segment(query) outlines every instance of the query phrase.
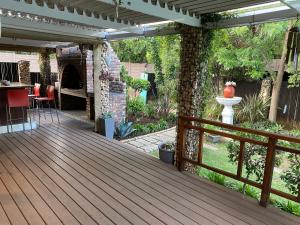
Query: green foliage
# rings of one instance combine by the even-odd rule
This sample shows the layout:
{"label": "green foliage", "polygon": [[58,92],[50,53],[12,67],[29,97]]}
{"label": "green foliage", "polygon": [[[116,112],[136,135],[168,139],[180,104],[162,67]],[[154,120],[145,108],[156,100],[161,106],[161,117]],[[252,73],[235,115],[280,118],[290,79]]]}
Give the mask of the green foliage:
{"label": "green foliage", "polygon": [[221,118],[221,114],[223,109],[222,105],[218,104],[215,98],[215,95],[212,95],[207,101],[204,111],[204,118],[211,120],[215,120],[219,121]]}
{"label": "green foliage", "polygon": [[166,120],[162,119],[160,119],[157,123],[139,124],[134,124],[133,126],[136,130],[135,134],[138,135],[140,135],[150,133],[157,132],[169,128],[168,122]]}
{"label": "green foliage", "polygon": [[137,94],[137,92],[140,92],[148,89],[150,85],[150,82],[146,80],[142,79],[137,79],[125,74],[123,77],[123,78],[127,85],[133,89],[134,89],[135,93],[135,97]]}
{"label": "green foliage", "polygon": [[169,114],[171,110],[175,109],[177,97],[177,80],[170,80],[163,85],[159,85],[158,88],[158,89],[157,110],[159,115],[162,117],[166,118]]}
{"label": "green foliage", "polygon": [[163,85],[164,83],[164,78],[162,70],[162,61],[159,55],[159,44],[157,39],[155,38],[151,38],[150,40],[151,48],[149,57],[151,57],[150,59],[154,65],[155,75],[155,80],[158,86],[159,85]]}
{"label": "green foliage", "polygon": [[[261,182],[262,181],[265,162],[266,155],[267,151],[265,147],[248,143],[245,143],[244,157],[243,161],[245,166],[246,178],[249,179],[251,175],[254,175],[257,182]],[[242,124],[242,127],[249,128],[257,130],[262,130],[271,132],[278,133],[282,130],[281,126],[275,123],[268,121],[256,123],[246,123]],[[229,160],[233,163],[237,163],[239,158],[240,146],[240,142],[233,140],[228,142],[227,147]],[[259,136],[243,132],[236,132],[236,135],[243,137],[248,138],[254,139],[260,141],[266,141],[264,137]],[[281,163],[281,158],[280,154],[276,154],[275,162],[275,166],[279,166]]]}
{"label": "green foliage", "polygon": [[125,80],[127,76],[128,78],[128,72],[125,67],[124,65],[121,65],[120,73],[120,77],[121,81],[126,82]]}
{"label": "green foliage", "polygon": [[238,191],[245,194],[246,195],[252,198],[258,199],[259,197],[259,193],[256,189],[249,185],[239,185],[238,187]]}
{"label": "green foliage", "polygon": [[113,117],[113,113],[111,112],[104,112],[103,114],[102,112],[101,118],[104,119],[112,118]]}
{"label": "green foliage", "polygon": [[136,98],[129,99],[127,102],[127,110],[128,114],[129,114],[133,115],[137,117],[141,117],[141,115],[142,115],[144,111],[145,105],[143,101],[140,97],[134,97]]}
{"label": "green foliage", "polygon": [[254,123],[257,122],[262,121],[267,119],[267,114],[270,104],[270,98],[266,101],[265,101],[257,94],[252,94],[254,95],[249,95],[245,97],[239,106],[237,107],[236,120],[241,123],[246,122]]}
{"label": "green foliage", "polygon": [[214,74],[220,74],[224,77],[231,78],[243,78],[248,77],[256,79],[261,78],[265,73],[268,68],[266,68],[266,64],[281,54],[282,46],[282,41],[284,38],[284,34],[288,27],[287,22],[277,22],[279,23],[274,23],[251,26],[226,29],[216,30],[212,45],[213,53],[210,59],[210,71]]}
{"label": "green foliage", "polygon": [[209,180],[213,182],[224,186],[225,184],[226,177],[217,173],[213,172],[208,172],[207,177]]}
{"label": "green foliage", "polygon": [[150,82],[146,80],[140,79],[132,79],[130,84],[128,85],[136,91],[134,92],[140,92],[144,90],[147,90],[149,88],[150,84]]}
{"label": "green foliage", "polygon": [[300,216],[300,205],[295,203],[293,203],[290,201],[276,201],[274,202],[274,206],[275,206],[283,210],[284,211],[294,214],[298,216]]}
{"label": "green foliage", "polygon": [[135,129],[133,129],[133,123],[131,122],[127,122],[123,120],[116,128],[115,131],[115,137],[119,140],[123,139],[129,136],[134,132],[135,132]]}
{"label": "green foliage", "polygon": [[141,63],[147,63],[147,54],[149,43],[148,39],[144,38],[139,38],[141,39],[132,39],[117,41],[111,43],[111,45],[114,50],[118,56],[120,60],[120,61],[124,62]]}
{"label": "green foliage", "polygon": [[145,116],[148,118],[155,118],[157,116],[157,112],[156,105],[154,102],[148,102],[145,107],[144,113],[144,117]]}
{"label": "green foliage", "polygon": [[[290,153],[289,155],[288,153],[289,168],[283,172],[283,173],[280,177],[286,184],[286,186],[292,194],[298,195],[298,186],[300,182],[300,156],[295,154]],[[289,142],[285,142],[281,144],[284,145],[288,147],[296,149],[300,149],[300,144],[293,143]],[[298,130],[294,130],[290,132],[289,131],[289,135],[300,138],[300,131]]]}

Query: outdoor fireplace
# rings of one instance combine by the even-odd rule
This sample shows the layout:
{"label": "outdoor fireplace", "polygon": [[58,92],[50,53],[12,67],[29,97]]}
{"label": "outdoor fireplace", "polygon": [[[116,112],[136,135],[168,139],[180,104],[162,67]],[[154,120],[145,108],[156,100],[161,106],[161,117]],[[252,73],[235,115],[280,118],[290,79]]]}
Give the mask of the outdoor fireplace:
{"label": "outdoor fireplace", "polygon": [[88,51],[90,50],[83,51],[78,47],[72,47],[68,48],[57,49],[57,56],[59,68],[60,76],[60,108],[63,110],[86,110],[89,97],[87,91],[87,69]]}
{"label": "outdoor fireplace", "polygon": [[65,66],[62,73],[61,86],[62,89],[66,88],[69,89],[83,89],[83,78],[78,71],[78,70],[76,67],[76,65],[70,64],[69,64]]}

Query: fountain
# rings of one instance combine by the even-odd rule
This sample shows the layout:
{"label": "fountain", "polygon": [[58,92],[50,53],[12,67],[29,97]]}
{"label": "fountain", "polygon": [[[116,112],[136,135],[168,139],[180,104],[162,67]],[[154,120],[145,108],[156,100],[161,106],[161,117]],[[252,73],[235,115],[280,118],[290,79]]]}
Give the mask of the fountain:
{"label": "fountain", "polygon": [[216,99],[219,104],[224,105],[224,108],[222,112],[222,122],[224,123],[233,125],[233,121],[234,111],[232,106],[240,103],[242,99],[241,97],[226,98],[224,97],[216,97]]}

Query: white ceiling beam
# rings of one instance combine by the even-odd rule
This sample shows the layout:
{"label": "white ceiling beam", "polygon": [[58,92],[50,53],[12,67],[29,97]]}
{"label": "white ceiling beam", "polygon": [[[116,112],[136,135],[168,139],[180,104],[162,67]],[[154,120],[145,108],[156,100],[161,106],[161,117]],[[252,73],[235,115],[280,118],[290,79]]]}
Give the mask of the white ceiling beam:
{"label": "white ceiling beam", "polygon": [[228,19],[222,20],[216,23],[209,23],[207,24],[208,28],[214,29],[215,28],[225,28],[232,27],[245,26],[264,23],[269,22],[273,22],[287,20],[297,18],[298,14],[296,10],[292,9],[284,9],[286,10],[282,10],[270,12],[265,13],[257,14],[242,16],[242,15],[235,18]]}
{"label": "white ceiling beam", "polygon": [[45,2],[43,6],[39,6],[34,0],[31,4],[27,3],[23,0],[16,1],[14,0],[0,0],[0,8],[3,9],[20,12],[22,13],[34,15],[51,18],[58,20],[66,21],[72,23],[84,25],[100,29],[107,28],[111,28],[121,30],[125,30],[131,32],[135,32],[139,33],[143,30],[138,30],[136,26],[128,24],[121,20],[116,20],[115,18],[112,22],[109,18],[103,19],[100,14],[98,19],[93,14],[89,17],[83,10],[83,15],[78,14],[77,10],[74,10],[74,12],[69,12],[65,6],[64,11],[58,9],[57,5],[54,5],[54,8],[50,8]]}
{"label": "white ceiling beam", "polygon": [[296,10],[297,10],[298,13],[300,13],[300,0],[281,0],[282,3],[285,4],[290,7]]}
{"label": "white ceiling beam", "polygon": [[104,38],[104,32],[100,32],[99,30],[88,29],[84,29],[80,27],[74,27],[70,25],[56,24],[47,23],[39,22],[33,20],[29,20],[21,18],[6,16],[5,17],[1,17],[2,27],[3,29],[8,28],[12,28],[20,30],[25,30],[29,31],[46,33],[60,35],[71,36],[90,39],[92,38],[95,39],[99,39]]}
{"label": "white ceiling beam", "polygon": [[[201,25],[201,20],[194,15],[194,13],[191,17],[187,11],[185,15],[182,10],[181,8],[177,13],[177,11],[173,5],[171,9],[169,9],[166,3],[161,6],[159,1],[157,0],[155,5],[153,4],[151,0],[149,0],[146,2],[142,0],[122,0],[122,4],[119,7],[138,12],[148,15],[157,17],[162,18],[166,20],[169,20],[196,27],[200,27]],[[97,0],[97,1],[109,4],[111,5],[115,5],[115,4],[114,0]]]}

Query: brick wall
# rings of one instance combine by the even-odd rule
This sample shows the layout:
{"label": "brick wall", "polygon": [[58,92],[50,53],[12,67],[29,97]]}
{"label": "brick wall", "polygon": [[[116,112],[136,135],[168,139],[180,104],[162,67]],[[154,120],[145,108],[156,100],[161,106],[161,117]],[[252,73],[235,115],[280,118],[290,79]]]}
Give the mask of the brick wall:
{"label": "brick wall", "polygon": [[118,81],[111,81],[109,84],[109,107],[111,112],[113,112],[116,123],[119,124],[124,118],[125,120],[126,108],[126,84],[122,82]]}

